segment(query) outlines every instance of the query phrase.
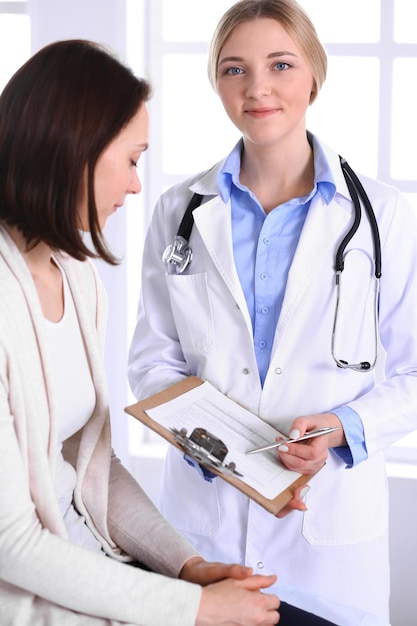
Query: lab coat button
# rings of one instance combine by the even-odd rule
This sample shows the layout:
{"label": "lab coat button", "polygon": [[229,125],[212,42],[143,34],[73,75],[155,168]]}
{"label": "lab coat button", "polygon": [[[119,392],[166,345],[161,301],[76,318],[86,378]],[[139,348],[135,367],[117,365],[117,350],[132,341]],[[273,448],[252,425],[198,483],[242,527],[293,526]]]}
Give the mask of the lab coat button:
{"label": "lab coat button", "polygon": [[242,372],[244,375],[248,375],[249,374],[249,370],[248,368],[244,368],[242,371]]}
{"label": "lab coat button", "polygon": [[278,368],[275,368],[275,373],[276,375],[280,375],[282,373],[282,369],[280,367],[276,367]]}
{"label": "lab coat button", "polygon": [[258,562],[257,564],[257,568],[259,569],[263,569],[264,567],[264,563],[262,562]]}

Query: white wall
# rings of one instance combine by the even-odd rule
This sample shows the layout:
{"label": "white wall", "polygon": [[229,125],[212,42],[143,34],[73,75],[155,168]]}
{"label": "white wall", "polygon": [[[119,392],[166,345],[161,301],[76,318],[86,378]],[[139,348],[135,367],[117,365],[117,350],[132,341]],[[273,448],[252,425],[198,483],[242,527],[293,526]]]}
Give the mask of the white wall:
{"label": "white wall", "polygon": [[[126,55],[126,37],[125,0],[29,0],[29,8],[31,23],[31,48],[33,53],[45,45],[56,40],[75,38],[90,39],[109,46],[124,59]],[[126,262],[122,262],[119,267],[111,267],[98,261],[99,270],[109,294],[109,312],[106,357],[106,361],[110,390],[110,400],[112,415],[114,447],[127,466],[129,464],[128,449],[127,416],[122,409],[129,403],[126,378],[127,328],[126,295],[127,289]],[[110,247],[117,256],[123,256],[126,249],[126,210],[120,210],[111,220],[105,231]]]}
{"label": "white wall", "polygon": [[[156,499],[162,464],[162,456],[129,459],[127,423],[128,418],[122,409],[130,402],[126,379],[126,365],[128,344],[126,263],[124,261],[118,268],[111,268],[100,264],[99,269],[109,293],[110,309],[107,346],[107,368],[111,402],[114,446],[118,454],[132,470],[152,497]],[[77,37],[92,39],[111,46],[124,58],[126,50],[125,0],[29,0],[32,28],[32,51],[34,52],[47,43],[60,39]],[[417,535],[415,529],[417,521],[417,478],[411,479],[400,477],[397,472],[390,479],[391,507],[390,519],[391,527],[392,595],[392,626],[417,626]],[[126,214],[123,210],[109,220],[106,235],[111,247],[118,256],[126,251]]]}
{"label": "white wall", "polygon": [[390,495],[390,548],[391,570],[391,621],[393,626],[416,626],[417,622],[417,483],[416,467],[407,472],[413,478],[404,478],[401,468],[391,468],[389,481]]}

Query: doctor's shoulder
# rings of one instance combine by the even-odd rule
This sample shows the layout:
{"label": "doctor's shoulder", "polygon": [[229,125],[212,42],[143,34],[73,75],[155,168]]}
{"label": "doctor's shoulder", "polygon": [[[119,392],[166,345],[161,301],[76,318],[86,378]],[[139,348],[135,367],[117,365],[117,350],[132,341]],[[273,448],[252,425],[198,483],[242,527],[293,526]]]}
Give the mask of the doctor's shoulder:
{"label": "doctor's shoulder", "polygon": [[377,220],[384,219],[392,219],[398,211],[404,220],[408,218],[417,225],[417,213],[413,208],[403,192],[393,185],[382,181],[378,179],[369,177],[360,173],[356,173],[368,196],[376,215]]}
{"label": "doctor's shoulder", "polygon": [[189,202],[195,193],[205,196],[218,195],[217,175],[224,163],[224,159],[210,168],[199,172],[188,177],[172,186],[161,194],[155,208],[169,213],[173,213],[182,215],[185,211]]}

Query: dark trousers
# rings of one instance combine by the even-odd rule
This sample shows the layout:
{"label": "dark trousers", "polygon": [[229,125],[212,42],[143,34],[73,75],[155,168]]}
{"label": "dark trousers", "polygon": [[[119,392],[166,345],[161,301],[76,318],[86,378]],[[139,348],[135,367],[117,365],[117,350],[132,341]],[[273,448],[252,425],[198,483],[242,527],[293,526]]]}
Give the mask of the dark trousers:
{"label": "dark trousers", "polygon": [[325,619],[308,612],[286,603],[282,601],[279,609],[280,617],[279,626],[337,626],[337,625]]}
{"label": "dark trousers", "polygon": [[[337,626],[337,625],[311,613],[308,612],[282,601],[279,609],[280,617],[279,626]],[[143,563],[135,561],[128,564],[148,571],[152,571]]]}
{"label": "dark trousers", "polygon": [[132,562],[127,562],[128,565],[145,570],[146,571],[153,572],[153,570],[151,569],[145,564],[141,562],[137,561],[130,561]]}

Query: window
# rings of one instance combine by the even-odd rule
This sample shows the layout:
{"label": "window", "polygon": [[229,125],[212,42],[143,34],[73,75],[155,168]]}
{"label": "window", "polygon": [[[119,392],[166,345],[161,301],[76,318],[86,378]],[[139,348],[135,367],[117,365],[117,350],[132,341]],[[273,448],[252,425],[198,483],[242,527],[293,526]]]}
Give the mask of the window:
{"label": "window", "polygon": [[[328,78],[308,114],[308,128],[344,155],[354,169],[394,185],[403,191],[417,211],[417,177],[412,147],[417,144],[417,91],[414,86],[417,73],[417,3],[413,0],[353,0],[346,2],[331,0],[299,0],[312,19],[325,46],[329,60]],[[147,66],[154,88],[154,96],[150,103],[151,121],[150,149],[146,157],[145,207],[145,227],[155,203],[162,190],[191,174],[208,167],[227,154],[239,136],[225,114],[217,97],[208,83],[206,67],[208,43],[219,18],[234,2],[229,0],[213,0],[201,3],[194,0],[153,0],[146,3]],[[417,434],[408,437],[392,448],[393,454],[417,460]],[[134,292],[137,293],[138,272],[136,262]],[[136,302],[128,304],[129,310],[135,310]]]}
{"label": "window", "polygon": [[19,0],[13,0],[6,2],[0,2],[0,56],[1,60],[0,69],[0,90],[1,92],[9,79],[14,73],[30,56],[30,21],[27,12],[27,2]]}
{"label": "window", "polygon": [[322,137],[346,153],[346,158],[355,164],[355,169],[394,185],[403,191],[417,211],[417,178],[412,149],[417,138],[417,126],[414,121],[417,102],[417,95],[414,85],[417,68],[417,33],[411,26],[417,17],[417,6],[413,0],[355,0],[347,3],[322,0],[319,5],[313,0],[302,0],[302,4],[312,18],[329,55],[329,75],[316,106],[312,107],[310,119]]}

